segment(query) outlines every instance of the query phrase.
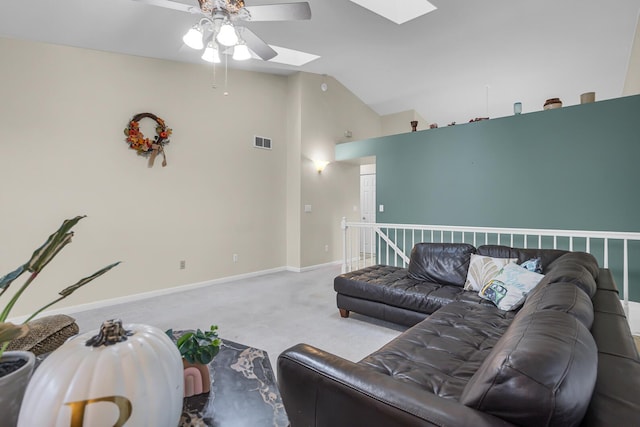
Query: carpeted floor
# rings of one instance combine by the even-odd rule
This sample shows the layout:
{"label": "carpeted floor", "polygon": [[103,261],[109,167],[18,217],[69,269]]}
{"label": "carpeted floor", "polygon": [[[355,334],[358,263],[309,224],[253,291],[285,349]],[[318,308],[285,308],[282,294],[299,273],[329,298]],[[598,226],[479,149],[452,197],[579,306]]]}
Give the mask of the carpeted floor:
{"label": "carpeted floor", "polygon": [[341,318],[336,307],[336,295],[333,289],[333,278],[340,273],[340,266],[330,266],[302,273],[280,272],[232,282],[220,283],[168,295],[154,297],[82,312],[68,313],[77,320],[81,333],[96,330],[104,319],[121,318],[124,323],[140,323],[152,325],[164,330],[169,328],[180,329],[208,328],[212,324],[218,324],[221,338],[267,350],[274,369],[277,356],[288,347],[301,342],[307,343],[352,361],[357,361],[376,350],[401,333],[405,327],[354,314],[348,319]]}

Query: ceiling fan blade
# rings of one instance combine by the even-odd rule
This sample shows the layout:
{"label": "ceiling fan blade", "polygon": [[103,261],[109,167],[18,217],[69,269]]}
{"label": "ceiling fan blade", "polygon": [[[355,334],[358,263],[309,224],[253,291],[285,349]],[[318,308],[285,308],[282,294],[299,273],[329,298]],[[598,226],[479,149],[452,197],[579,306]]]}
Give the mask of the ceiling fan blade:
{"label": "ceiling fan blade", "polygon": [[275,21],[298,20],[306,20],[311,19],[311,10],[308,2],[300,2],[296,3],[290,3],[263,5],[251,6],[245,6],[245,8],[251,15],[250,21]]}
{"label": "ceiling fan blade", "polygon": [[242,27],[241,36],[245,42],[248,48],[252,51],[263,60],[267,61],[277,56],[277,52],[273,49],[270,46],[254,33],[246,27]]}
{"label": "ceiling fan blade", "polygon": [[200,9],[197,7],[184,4],[168,0],[132,0],[137,2],[174,10],[191,13],[195,14],[200,13]]}

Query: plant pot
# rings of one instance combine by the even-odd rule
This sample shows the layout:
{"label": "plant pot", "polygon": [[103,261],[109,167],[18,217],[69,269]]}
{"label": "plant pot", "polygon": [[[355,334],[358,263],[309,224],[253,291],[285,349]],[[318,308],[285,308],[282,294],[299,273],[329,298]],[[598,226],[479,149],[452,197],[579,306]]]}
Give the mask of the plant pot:
{"label": "plant pot", "polygon": [[0,412],[2,419],[2,425],[12,426],[16,425],[19,412],[25,391],[35,365],[35,356],[33,353],[24,351],[6,351],[0,360],[0,364],[7,361],[13,361],[22,359],[26,359],[27,363],[15,371],[0,378]]}
{"label": "plant pot", "polygon": [[184,359],[182,359],[184,371],[184,397],[189,397],[200,394],[209,393],[211,384],[210,374],[208,365],[190,363]]}

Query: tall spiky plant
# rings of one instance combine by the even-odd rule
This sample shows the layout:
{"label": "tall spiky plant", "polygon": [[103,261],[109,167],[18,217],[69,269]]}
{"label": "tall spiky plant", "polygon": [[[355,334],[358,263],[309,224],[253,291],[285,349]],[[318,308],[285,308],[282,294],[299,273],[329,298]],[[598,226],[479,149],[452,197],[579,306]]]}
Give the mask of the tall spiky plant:
{"label": "tall spiky plant", "polygon": [[11,341],[24,335],[28,331],[27,322],[49,307],[67,297],[75,291],[108,271],[121,262],[116,262],[105,267],[91,275],[84,278],[59,292],[60,297],[38,309],[19,326],[6,321],[7,317],[21,295],[31,284],[46,265],[70,242],[74,234],[71,230],[84,216],[76,216],[75,218],[65,220],[58,230],[50,236],[42,246],[35,250],[29,261],[6,275],[0,278],[0,298],[5,293],[14,280],[26,272],[31,273],[23,284],[8,302],[0,314],[0,359]]}

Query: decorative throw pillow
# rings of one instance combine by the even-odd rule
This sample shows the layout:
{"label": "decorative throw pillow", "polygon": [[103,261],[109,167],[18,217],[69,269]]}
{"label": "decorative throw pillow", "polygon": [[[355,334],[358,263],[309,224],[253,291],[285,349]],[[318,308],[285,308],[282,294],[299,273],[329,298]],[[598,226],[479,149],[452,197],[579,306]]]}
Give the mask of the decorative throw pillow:
{"label": "decorative throw pillow", "polygon": [[501,310],[508,311],[515,309],[524,301],[528,293],[535,288],[544,276],[544,275],[532,272],[514,263],[507,263],[497,276],[482,288],[479,293],[479,296],[492,302]]}
{"label": "decorative throw pillow", "polygon": [[466,290],[479,291],[497,275],[506,264],[517,262],[517,258],[496,258],[485,256],[471,254],[470,263],[464,288]]}
{"label": "decorative throw pillow", "polygon": [[542,265],[541,258],[537,257],[539,258],[532,258],[528,260],[523,262],[520,266],[530,271],[537,273],[542,274]]}

